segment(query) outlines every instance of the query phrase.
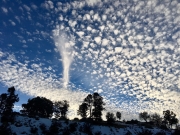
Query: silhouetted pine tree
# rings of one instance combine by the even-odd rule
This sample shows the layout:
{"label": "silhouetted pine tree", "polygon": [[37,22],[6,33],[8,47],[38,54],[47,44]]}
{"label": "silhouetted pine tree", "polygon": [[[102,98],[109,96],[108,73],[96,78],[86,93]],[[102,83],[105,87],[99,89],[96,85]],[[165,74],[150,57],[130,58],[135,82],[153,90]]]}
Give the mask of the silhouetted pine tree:
{"label": "silhouetted pine tree", "polygon": [[91,94],[87,94],[89,95],[84,99],[84,103],[86,103],[89,111],[89,115],[91,119],[92,116],[92,112],[93,100],[93,96]]}
{"label": "silhouetted pine tree", "polygon": [[146,123],[149,118],[150,118],[150,114],[149,116],[148,112],[147,112],[143,111],[145,112],[139,113],[139,118],[140,120],[144,120]]}
{"label": "silhouetted pine tree", "polygon": [[0,113],[2,114],[4,112],[7,98],[7,94],[5,93],[4,93],[0,95]]}
{"label": "silhouetted pine tree", "polygon": [[109,112],[107,112],[106,117],[108,123],[112,123],[115,122],[116,118],[114,114]]}
{"label": "silhouetted pine tree", "polygon": [[94,93],[93,96],[93,107],[92,114],[93,118],[97,121],[101,121],[102,120],[101,115],[102,117],[102,111],[106,109],[103,107],[105,104],[103,101],[103,99],[98,93]]}
{"label": "silhouetted pine tree", "polygon": [[13,121],[14,118],[13,113],[14,103],[19,101],[18,95],[15,95],[15,88],[13,87],[9,88],[8,87],[8,91],[7,95],[6,93],[1,94],[0,99],[0,111],[2,114],[2,122]]}
{"label": "silhouetted pine tree", "polygon": [[53,106],[53,110],[55,117],[55,118],[59,119],[57,118],[66,118],[67,113],[68,111],[69,105],[68,101],[64,100],[65,101],[60,101],[54,102]]}
{"label": "silhouetted pine tree", "polygon": [[88,107],[87,103],[82,103],[79,107],[78,111],[77,112],[78,116],[79,115],[83,118],[87,118],[87,115]]}
{"label": "silhouetted pine tree", "polygon": [[88,113],[87,113],[89,110],[89,117],[95,119],[96,121],[101,120],[102,112],[105,108],[103,106],[106,104],[103,102],[103,98],[97,93],[93,93],[95,94],[90,95],[92,94],[88,94],[88,96],[84,99],[83,103],[79,106],[78,115],[81,115],[81,117],[86,118]]}
{"label": "silhouetted pine tree", "polygon": [[173,124],[177,124],[178,123],[178,119],[176,118],[176,114],[173,112],[169,110],[165,110],[167,111],[163,111],[164,117],[164,121],[169,125],[167,126],[171,126],[171,129]]}
{"label": "silhouetted pine tree", "polygon": [[120,121],[121,117],[121,113],[120,112],[116,112],[116,116]]}

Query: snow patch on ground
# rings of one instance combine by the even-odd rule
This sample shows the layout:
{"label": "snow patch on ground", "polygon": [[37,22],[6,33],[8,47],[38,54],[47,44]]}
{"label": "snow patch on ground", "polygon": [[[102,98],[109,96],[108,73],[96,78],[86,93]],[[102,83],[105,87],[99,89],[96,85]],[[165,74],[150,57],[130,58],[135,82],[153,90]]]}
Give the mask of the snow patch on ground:
{"label": "snow patch on ground", "polygon": [[[43,135],[40,125],[44,124],[46,127],[46,129],[49,129],[53,122],[57,122],[59,125],[59,133],[62,134],[63,130],[70,127],[70,125],[76,123],[76,131],[71,133],[73,134],[72,135],[76,133],[77,134],[86,135],[86,133],[82,132],[82,129],[83,125],[87,124],[88,126],[88,123],[78,121],[68,120],[61,120],[57,121],[52,119],[42,118],[30,118],[26,116],[17,115],[15,118],[15,122],[14,123],[10,123],[10,127],[13,133],[15,133],[18,135],[26,134],[30,135],[32,134],[31,131],[32,128],[37,128],[37,130],[36,134],[41,135]],[[148,129],[144,127],[143,126],[120,123],[121,122],[115,122],[116,126],[106,125],[92,125],[91,127],[93,135],[94,134],[98,132],[101,132],[102,135],[124,135],[128,132],[129,132],[133,135],[138,135],[136,134],[143,131]],[[153,129],[149,129],[153,134],[154,135],[159,132],[164,130],[154,127]],[[172,131],[170,129],[169,131],[165,131],[166,135],[171,135]],[[2,124],[1,122],[0,125]],[[105,123],[104,121],[103,123]]]}

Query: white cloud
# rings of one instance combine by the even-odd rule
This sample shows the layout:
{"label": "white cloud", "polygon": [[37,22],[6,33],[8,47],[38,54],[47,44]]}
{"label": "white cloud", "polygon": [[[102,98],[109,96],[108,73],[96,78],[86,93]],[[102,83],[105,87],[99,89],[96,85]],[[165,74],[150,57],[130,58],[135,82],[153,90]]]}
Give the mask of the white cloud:
{"label": "white cloud", "polygon": [[11,20],[8,21],[10,22],[12,26],[15,26],[17,24]]}
{"label": "white cloud", "polygon": [[102,40],[102,45],[105,46],[107,46],[109,44],[109,40],[105,39]]}
{"label": "white cloud", "polygon": [[8,13],[8,9],[4,7],[1,7],[2,11],[7,14]]}
{"label": "white cloud", "polygon": [[37,10],[38,8],[35,4],[31,4],[32,9]]}
{"label": "white cloud", "polygon": [[82,31],[78,32],[76,32],[79,36],[80,37],[82,38],[84,34],[84,32]]}
{"label": "white cloud", "polygon": [[100,21],[100,18],[98,14],[96,13],[93,17],[94,20],[96,20]]}
{"label": "white cloud", "polygon": [[46,9],[49,10],[54,8],[54,3],[52,1],[48,0],[49,1],[45,1],[45,2],[41,4],[41,8],[42,7]]}
{"label": "white cloud", "polygon": [[115,31],[114,29],[114,33],[116,36],[119,32],[120,31],[116,29]]}
{"label": "white cloud", "polygon": [[116,47],[115,50],[116,53],[118,53],[122,51],[122,48],[120,47]]}
{"label": "white cloud", "polygon": [[101,2],[101,0],[85,0],[86,2],[89,6],[93,6],[99,2]]}
{"label": "white cloud", "polygon": [[21,22],[19,17],[17,16],[15,16],[15,19],[20,23]]}
{"label": "white cloud", "polygon": [[76,27],[74,26],[78,23],[75,21],[71,21],[71,20],[68,22],[71,27]]}
{"label": "white cloud", "polygon": [[92,29],[89,25],[87,28],[88,31],[91,31]]}
{"label": "white cloud", "polygon": [[107,20],[107,15],[102,15],[102,20],[105,21]]}
{"label": "white cloud", "polygon": [[101,37],[95,37],[94,39],[97,44],[100,44],[101,42]]}
{"label": "white cloud", "polygon": [[27,5],[23,5],[23,6],[26,10],[27,11],[29,12],[31,10]]}

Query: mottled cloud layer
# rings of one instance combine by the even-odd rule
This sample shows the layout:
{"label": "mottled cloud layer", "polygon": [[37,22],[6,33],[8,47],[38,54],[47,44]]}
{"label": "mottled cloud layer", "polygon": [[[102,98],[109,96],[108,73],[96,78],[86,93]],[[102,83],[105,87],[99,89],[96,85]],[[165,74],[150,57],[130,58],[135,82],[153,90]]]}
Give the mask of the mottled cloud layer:
{"label": "mottled cloud layer", "polygon": [[[116,109],[133,115],[143,111],[158,112],[168,109],[173,110],[180,118],[180,82],[180,60],[180,33],[179,29],[180,19],[180,4],[177,0],[169,1],[160,1],[156,0],[152,1],[138,1],[132,0],[128,2],[119,0],[105,1],[90,1],[77,1],[61,3],[61,2],[46,1],[39,6],[35,4],[27,5],[22,5],[17,9],[22,12],[21,16],[17,15],[13,18],[7,20],[3,20],[3,26],[15,27],[20,22],[22,26],[19,33],[13,30],[13,35],[17,36],[18,42],[24,48],[17,53],[28,58],[25,60],[19,60],[16,54],[12,54],[3,48],[0,50],[0,81],[8,86],[13,85],[23,92],[32,95],[41,95],[49,98],[53,100],[66,99],[74,103],[72,110],[77,107],[80,101],[84,98],[87,93],[98,92],[103,96],[109,109]],[[57,45],[53,40],[53,32],[62,31],[66,33],[66,37],[72,37],[72,40],[67,39],[73,51],[73,60],[65,50],[61,51],[63,46],[63,40],[59,41],[61,44]],[[66,89],[62,89],[63,85],[63,70],[59,71],[56,64],[63,62],[71,67],[68,70],[69,84]],[[42,56],[33,61],[27,54],[30,47],[28,44],[33,43],[38,43],[40,49],[36,52]],[[41,57],[45,54],[42,52],[53,53],[60,50],[60,56],[54,55],[55,59],[58,59],[54,65],[54,59],[45,60]],[[26,26],[22,25],[25,17],[26,14],[26,19],[32,22],[34,28],[32,32]],[[0,7],[3,12],[4,16],[8,15],[10,11],[6,6]],[[48,47],[43,50],[41,41],[45,41],[49,43]],[[9,43],[7,47],[12,48],[17,44]],[[67,56],[67,63],[63,60],[63,56]],[[33,12],[39,13],[35,17]],[[6,33],[0,31],[2,36]],[[4,40],[0,40],[0,43],[4,43]],[[25,38],[24,34],[28,35]],[[76,115],[76,110],[73,114]]]}

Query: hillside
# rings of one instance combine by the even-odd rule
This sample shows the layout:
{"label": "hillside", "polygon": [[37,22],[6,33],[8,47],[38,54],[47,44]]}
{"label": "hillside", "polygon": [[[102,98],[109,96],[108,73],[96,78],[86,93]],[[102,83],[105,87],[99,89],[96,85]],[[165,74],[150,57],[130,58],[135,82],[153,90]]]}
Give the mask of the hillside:
{"label": "hillside", "polygon": [[[16,117],[15,115],[15,120],[13,123],[9,123],[8,126],[7,130],[12,132],[13,134],[14,135],[171,135],[175,131],[171,130],[164,130],[156,128],[156,127],[152,128],[148,128],[143,126],[132,124],[126,124],[118,122],[117,122],[113,124],[107,124],[106,122],[98,123],[84,122],[77,120],[56,120],[44,118],[30,118],[26,116],[17,115]],[[1,131],[0,135],[5,135],[8,133],[3,133],[2,130]],[[2,128],[2,123],[0,123],[1,127]]]}

